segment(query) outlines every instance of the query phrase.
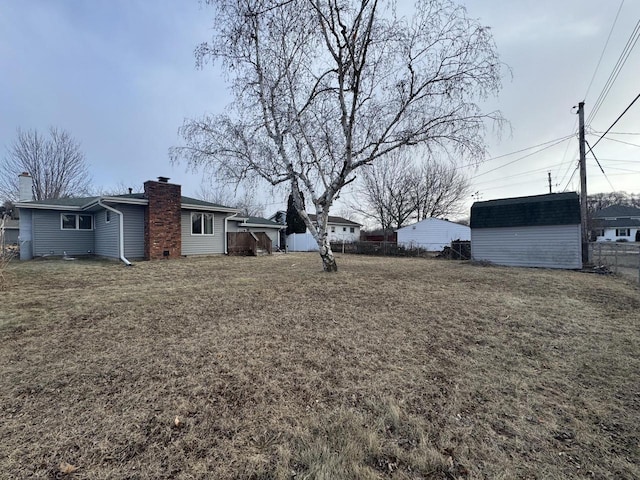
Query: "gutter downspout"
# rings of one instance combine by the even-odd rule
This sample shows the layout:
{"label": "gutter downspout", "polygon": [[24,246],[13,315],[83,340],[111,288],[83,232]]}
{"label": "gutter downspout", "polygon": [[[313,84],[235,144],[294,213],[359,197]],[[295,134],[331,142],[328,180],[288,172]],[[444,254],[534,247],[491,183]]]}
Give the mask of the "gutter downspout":
{"label": "gutter downspout", "polygon": [[119,216],[119,250],[120,260],[124,262],[128,266],[132,266],[132,263],[127,260],[124,255],[124,229],[123,214],[118,210],[114,208],[102,203],[102,199],[99,199],[97,204],[105,209],[115,213]]}
{"label": "gutter downspout", "polygon": [[224,222],[224,251],[225,255],[228,255],[228,239],[227,235],[228,231],[227,223],[228,219],[235,217],[240,213],[238,212],[237,212],[232,215],[225,217]]}

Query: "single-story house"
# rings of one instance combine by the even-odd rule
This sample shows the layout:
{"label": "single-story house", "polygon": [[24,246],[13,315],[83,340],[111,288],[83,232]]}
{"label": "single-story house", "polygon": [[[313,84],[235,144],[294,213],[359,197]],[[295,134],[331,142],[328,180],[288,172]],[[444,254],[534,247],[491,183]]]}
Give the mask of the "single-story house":
{"label": "single-story house", "polygon": [[577,269],[582,268],[581,224],[579,196],[574,192],[501,199],[474,203],[471,208],[471,251],[472,259],[478,261],[488,261],[496,264],[514,266]]}
{"label": "single-story house", "polygon": [[[90,254],[119,259],[126,263],[131,259],[157,259],[196,255],[224,254],[227,250],[227,232],[234,229],[253,228],[258,221],[239,217],[239,210],[181,195],[181,186],[169,183],[167,177],[159,177],[157,181],[147,181],[144,185],[144,192],[119,195],[33,201],[31,192],[32,178],[27,174],[21,174],[20,179],[20,201],[16,203],[20,213],[20,259],[51,255],[83,255]],[[236,224],[230,228],[229,223]]]}
{"label": "single-story house", "polygon": [[430,251],[441,251],[445,246],[449,246],[453,240],[462,240],[469,241],[471,233],[469,226],[460,224],[446,220],[434,218],[427,218],[419,222],[397,229],[397,243],[407,248],[418,248]]}
{"label": "single-story house", "polygon": [[[328,237],[330,242],[347,243],[359,241],[361,225],[357,223],[338,216],[329,216],[327,224],[328,232]],[[313,237],[308,231],[304,233],[286,235],[286,246],[288,251],[317,251],[318,247],[317,243]],[[279,211],[268,218],[283,225],[286,217],[286,212]],[[316,222],[316,214],[307,214],[312,222]]]}
{"label": "single-story house", "polygon": [[640,242],[640,208],[621,205],[612,205],[596,212],[593,216],[591,238],[597,242],[619,241]]}
{"label": "single-story house", "polygon": [[[18,243],[19,229],[19,220],[6,218],[2,226],[3,230],[3,239],[4,245],[14,245]],[[2,224],[2,220],[0,218],[0,224]]]}

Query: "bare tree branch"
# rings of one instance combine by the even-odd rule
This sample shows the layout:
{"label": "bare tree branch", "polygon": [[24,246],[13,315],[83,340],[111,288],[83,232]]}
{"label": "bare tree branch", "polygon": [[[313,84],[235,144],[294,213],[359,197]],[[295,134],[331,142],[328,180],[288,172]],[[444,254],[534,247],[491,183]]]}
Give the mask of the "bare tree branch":
{"label": "bare tree branch", "polygon": [[13,143],[8,149],[7,154],[0,165],[0,193],[5,199],[18,200],[18,175],[23,172],[29,173],[33,179],[33,192],[35,200],[62,198],[87,194],[91,186],[91,179],[87,169],[85,159],[78,142],[74,140],[68,132],[51,127],[47,138],[35,130],[25,131],[18,129],[16,138]]}

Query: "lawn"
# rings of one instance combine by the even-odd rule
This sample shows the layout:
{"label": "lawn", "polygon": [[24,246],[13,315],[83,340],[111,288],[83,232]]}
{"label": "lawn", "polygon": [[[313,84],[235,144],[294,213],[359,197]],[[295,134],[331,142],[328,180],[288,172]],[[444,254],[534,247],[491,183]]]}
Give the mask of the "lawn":
{"label": "lawn", "polygon": [[323,274],[317,254],[290,254],[259,258],[221,257],[137,263],[132,269],[108,261],[36,261],[9,264],[0,312],[0,478],[260,479],[503,479],[640,478],[640,291],[637,285],[617,278],[576,272],[491,267],[431,259],[387,259],[341,255],[338,274]]}

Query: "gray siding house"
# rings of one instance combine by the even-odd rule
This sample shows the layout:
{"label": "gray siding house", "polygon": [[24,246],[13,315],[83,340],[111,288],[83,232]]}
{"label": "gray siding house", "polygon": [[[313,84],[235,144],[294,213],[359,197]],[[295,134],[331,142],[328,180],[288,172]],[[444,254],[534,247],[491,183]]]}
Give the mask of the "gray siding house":
{"label": "gray siding house", "polygon": [[471,251],[472,259],[478,261],[487,261],[497,264],[511,266],[575,269],[582,269],[581,248],[581,227],[579,197],[575,192],[502,199],[473,203],[471,210]]}
{"label": "gray siding house", "polygon": [[20,259],[51,255],[85,255],[90,254],[119,259],[126,263],[131,259],[148,259],[175,258],[180,256],[222,254],[226,252],[226,228],[228,219],[238,215],[237,209],[182,196],[180,185],[171,184],[166,177],[159,177],[158,181],[145,181],[143,193],[133,193],[125,195],[103,196],[35,201],[31,200],[30,176],[24,173],[20,177],[21,200],[16,205],[20,210]]}

